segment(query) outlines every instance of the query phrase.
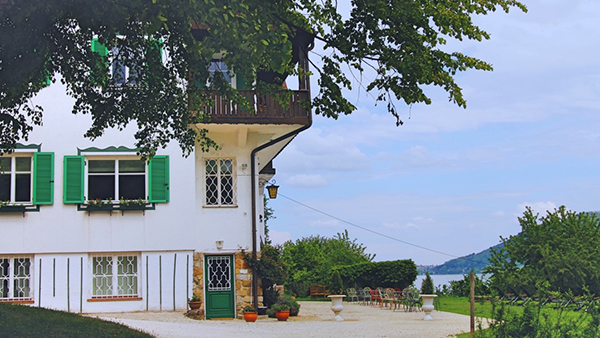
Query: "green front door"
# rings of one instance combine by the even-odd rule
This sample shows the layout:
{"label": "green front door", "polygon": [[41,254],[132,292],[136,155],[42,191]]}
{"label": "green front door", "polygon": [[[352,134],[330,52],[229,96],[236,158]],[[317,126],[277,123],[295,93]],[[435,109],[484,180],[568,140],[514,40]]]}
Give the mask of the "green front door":
{"label": "green front door", "polygon": [[221,256],[205,256],[206,296],[206,319],[217,318],[235,318],[234,286],[233,273],[233,257],[229,255]]}

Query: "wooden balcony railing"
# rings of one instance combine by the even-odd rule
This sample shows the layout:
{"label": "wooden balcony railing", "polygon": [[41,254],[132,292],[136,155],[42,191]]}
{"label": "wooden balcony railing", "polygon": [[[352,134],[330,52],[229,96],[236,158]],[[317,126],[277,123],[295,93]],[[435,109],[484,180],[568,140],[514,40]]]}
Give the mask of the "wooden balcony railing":
{"label": "wooden balcony railing", "polygon": [[289,104],[282,105],[273,97],[269,95],[257,94],[257,92],[249,90],[240,90],[239,92],[249,103],[254,108],[254,112],[242,106],[239,106],[224,98],[215,94],[212,97],[215,102],[214,106],[203,108],[204,112],[210,116],[210,120],[206,123],[212,123],[251,124],[299,124],[306,125],[310,124],[311,118],[311,111],[304,106],[310,98],[309,91],[294,91],[290,98]]}

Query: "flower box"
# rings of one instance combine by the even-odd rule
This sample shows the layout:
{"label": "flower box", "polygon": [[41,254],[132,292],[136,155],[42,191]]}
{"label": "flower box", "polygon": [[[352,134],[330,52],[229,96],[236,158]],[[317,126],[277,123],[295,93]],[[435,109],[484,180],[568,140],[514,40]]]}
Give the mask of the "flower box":
{"label": "flower box", "polygon": [[0,208],[0,213],[22,213],[26,211],[26,207],[24,206],[6,205],[1,207]]}

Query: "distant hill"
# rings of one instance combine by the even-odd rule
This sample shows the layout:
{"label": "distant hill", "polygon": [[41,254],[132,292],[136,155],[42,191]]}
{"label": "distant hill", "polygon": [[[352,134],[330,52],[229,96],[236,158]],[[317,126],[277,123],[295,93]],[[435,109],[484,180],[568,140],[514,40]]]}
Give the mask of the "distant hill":
{"label": "distant hill", "polygon": [[[418,269],[419,274],[424,274],[427,270],[431,274],[468,274],[473,268],[475,273],[481,273],[482,269],[488,265],[491,254],[491,248],[490,248],[475,254],[475,253],[448,261],[438,266],[419,266]],[[501,243],[492,248],[498,248],[504,245]]]}

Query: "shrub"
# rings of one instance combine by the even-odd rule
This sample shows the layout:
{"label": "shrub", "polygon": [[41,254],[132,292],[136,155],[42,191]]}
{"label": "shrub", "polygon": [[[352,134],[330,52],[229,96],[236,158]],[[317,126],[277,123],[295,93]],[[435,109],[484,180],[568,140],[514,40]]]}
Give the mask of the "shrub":
{"label": "shrub", "polygon": [[341,277],[339,271],[336,269],[334,269],[332,275],[331,283],[329,289],[330,293],[332,294],[339,295],[343,294],[343,286]]}
{"label": "shrub", "polygon": [[296,316],[299,314],[300,304],[290,295],[285,294],[276,302],[278,303],[286,305],[289,309],[290,313],[290,316]]}
{"label": "shrub", "polygon": [[413,283],[417,276],[417,268],[415,264],[412,260],[398,260],[394,261],[374,262],[362,263],[338,268],[342,279],[343,285],[349,287],[355,287],[374,286],[398,288],[404,289]]}
{"label": "shrub", "polygon": [[421,293],[424,294],[433,294],[434,292],[434,286],[433,281],[431,277],[428,272],[426,272],[426,276],[424,280],[422,282],[421,289]]}

